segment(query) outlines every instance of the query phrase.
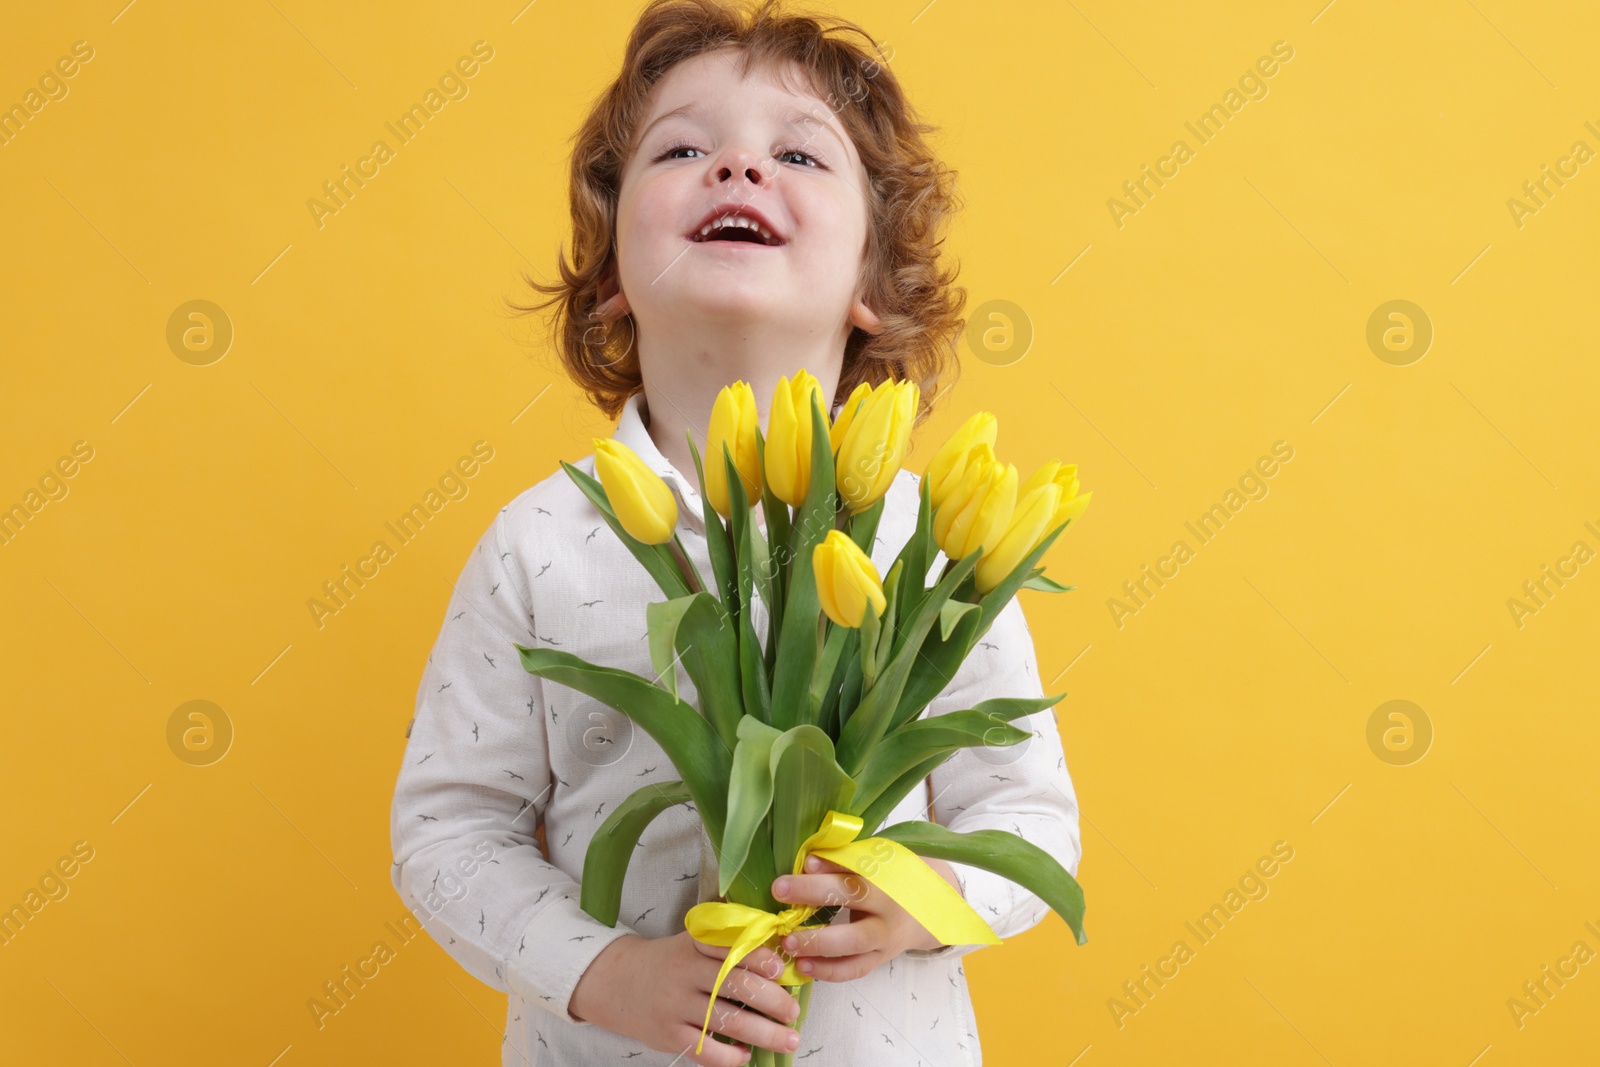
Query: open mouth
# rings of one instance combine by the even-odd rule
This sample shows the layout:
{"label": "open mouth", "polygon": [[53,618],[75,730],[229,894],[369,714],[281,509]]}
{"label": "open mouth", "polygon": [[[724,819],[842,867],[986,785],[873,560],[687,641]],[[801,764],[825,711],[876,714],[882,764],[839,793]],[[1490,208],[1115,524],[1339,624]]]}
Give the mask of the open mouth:
{"label": "open mouth", "polygon": [[760,221],[743,214],[732,213],[715,216],[698,230],[689,235],[689,240],[697,243],[730,242],[773,247],[782,246],[786,242]]}

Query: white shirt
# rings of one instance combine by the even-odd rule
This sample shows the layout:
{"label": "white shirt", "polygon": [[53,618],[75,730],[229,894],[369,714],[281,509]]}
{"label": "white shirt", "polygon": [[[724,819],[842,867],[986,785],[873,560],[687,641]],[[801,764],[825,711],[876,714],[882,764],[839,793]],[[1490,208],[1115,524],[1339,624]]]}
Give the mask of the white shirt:
{"label": "white shirt", "polygon": [[[617,925],[609,928],[579,908],[579,882],[590,837],[609,813],[640,786],[679,778],[660,746],[622,714],[577,691],[525,672],[513,644],[563,649],[592,662],[654,677],[646,639],[645,605],[664,595],[560,467],[502,508],[467,559],[421,679],[392,805],[393,884],[417,919],[464,970],[509,996],[503,1064],[557,1067],[611,1063],[656,1067],[685,1062],[569,1014],[568,1004],[581,974],[606,945],[629,931],[652,939],[678,933],[692,904],[716,897],[715,866],[699,817],[688,805],[667,809],[645,831],[626,875]],[[795,1061],[811,1067],[976,1067],[983,1057],[960,957],[977,945],[905,953],[857,981],[815,981]],[[1015,722],[1034,736],[1010,748],[960,749],[882,823],[934,817],[952,830],[1003,829],[1021,834],[1076,874],[1081,853],[1076,800],[1053,714],[1049,708]],[[1019,602],[1014,598],[923,716],[968,708],[985,698],[1042,696],[1033,642]],[[644,428],[642,392],[630,396],[613,435],[662,475],[678,497],[680,538],[702,574],[711,574],[698,489],[665,459]],[[988,871],[953,863],[966,899],[1003,939],[1039,923],[1049,909],[1037,896]],[[915,527],[919,478],[902,469],[891,486],[871,557],[884,575]],[[679,667],[679,696],[694,703],[694,685]],[[766,633],[765,604],[751,605],[756,633]],[[574,465],[594,475],[592,453]],[[535,836],[542,821],[545,849]]]}

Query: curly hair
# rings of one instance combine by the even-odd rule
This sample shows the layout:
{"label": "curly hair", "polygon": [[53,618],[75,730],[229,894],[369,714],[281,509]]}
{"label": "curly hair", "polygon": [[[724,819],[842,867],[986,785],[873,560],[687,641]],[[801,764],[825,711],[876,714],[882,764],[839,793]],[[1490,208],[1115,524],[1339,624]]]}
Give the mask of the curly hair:
{"label": "curly hair", "polygon": [[628,40],[621,72],[597,99],[573,139],[569,191],[573,230],[571,262],[558,253],[559,280],[546,285],[524,274],[524,282],[548,299],[511,307],[528,314],[554,306],[549,338],[566,371],[608,418],[618,418],[628,397],[643,387],[632,331],[615,331],[592,315],[602,285],[616,268],[615,228],[621,182],[651,90],[677,63],[726,47],[739,51],[741,76],[759,65],[783,75],[790,60],[811,78],[810,88],[833,109],[851,137],[866,171],[869,219],[862,298],[883,322],[880,333],[851,329],[833,402],[840,403],[862,382],[915,381],[920,389],[918,424],[959,375],[958,348],[966,290],[954,285],[959,267],[939,262],[945,226],[958,207],[954,172],[937,158],[923,138],[939,128],[920,121],[887,63],[890,58],[859,26],[832,16],[781,12],[781,0],[765,0],[752,12],[724,0],[652,0],[641,13]]}

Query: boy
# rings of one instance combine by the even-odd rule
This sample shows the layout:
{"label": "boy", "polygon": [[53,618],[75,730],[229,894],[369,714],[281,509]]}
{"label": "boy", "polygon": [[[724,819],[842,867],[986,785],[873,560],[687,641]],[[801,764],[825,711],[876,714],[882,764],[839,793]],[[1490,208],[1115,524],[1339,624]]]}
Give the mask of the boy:
{"label": "boy", "polygon": [[[723,950],[693,940],[682,924],[689,906],[715,896],[715,862],[695,811],[675,807],[651,824],[628,871],[618,925],[608,928],[580,910],[578,884],[589,839],[606,816],[639,786],[676,778],[660,747],[615,710],[522,671],[512,644],[551,646],[651,678],[643,606],[661,595],[563,471],[555,472],[504,507],[465,565],[423,680],[393,807],[394,885],[411,902],[447,869],[467,888],[436,911],[429,931],[473,975],[510,995],[505,1064],[741,1065],[751,1044],[825,1065],[981,1064],[960,955],[976,946],[941,946],[893,903],[871,894],[793,947],[816,978],[799,1049],[788,1043],[796,1001],[773,981],[781,961],[769,948],[748,955],[723,984],[710,1027],[739,1043],[709,1041],[693,1054]],[[948,173],[932,156],[894,78],[860,29],[779,14],[770,3],[748,18],[711,0],[659,0],[640,15],[619,76],[579,133],[573,156],[574,263],[549,287],[564,368],[617,424],[615,433],[676,491],[683,544],[703,574],[711,572],[686,429],[700,446],[717,390],[742,378],[766,406],[780,377],[807,368],[831,398],[889,378],[919,382],[925,416],[934,389],[952,378],[963,294],[939,268],[937,231],[952,207]],[[959,831],[997,827],[1025,835],[1075,874],[1080,852],[1075,798],[1050,710],[1017,721],[1036,736],[1010,749],[961,750],[884,821],[934,818]],[[990,697],[1042,694],[1030,633],[1014,599],[925,715],[965,708]],[[1048,909],[1038,898],[988,871],[930,860],[1003,938],[1033,927]],[[872,556],[883,574],[912,531],[918,479],[904,470],[895,479]],[[780,900],[807,903],[840,886],[836,867],[774,885]],[[758,634],[768,625],[759,601],[752,609]],[[575,465],[594,474],[592,454]]]}

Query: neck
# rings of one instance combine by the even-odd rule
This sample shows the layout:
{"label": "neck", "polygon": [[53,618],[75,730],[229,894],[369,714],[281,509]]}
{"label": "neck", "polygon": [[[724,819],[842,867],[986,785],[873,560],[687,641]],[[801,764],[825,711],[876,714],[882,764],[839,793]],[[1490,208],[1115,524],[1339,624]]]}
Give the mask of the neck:
{"label": "neck", "polygon": [[703,323],[692,329],[656,331],[668,335],[655,345],[640,339],[639,355],[649,435],[664,457],[693,482],[695,469],[685,433],[691,433],[703,462],[706,458],[706,430],[717,394],[722,388],[740,379],[750,384],[756,402],[758,423],[765,434],[772,397],[781,376],[792,378],[802,368],[812,373],[820,383],[825,411],[831,409],[842,366],[845,331],[838,337],[797,336],[787,323],[781,330],[766,330],[748,323],[733,323],[722,333],[708,337]]}

